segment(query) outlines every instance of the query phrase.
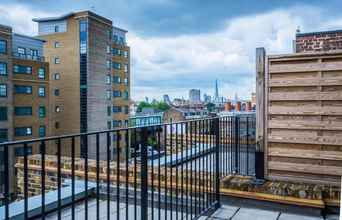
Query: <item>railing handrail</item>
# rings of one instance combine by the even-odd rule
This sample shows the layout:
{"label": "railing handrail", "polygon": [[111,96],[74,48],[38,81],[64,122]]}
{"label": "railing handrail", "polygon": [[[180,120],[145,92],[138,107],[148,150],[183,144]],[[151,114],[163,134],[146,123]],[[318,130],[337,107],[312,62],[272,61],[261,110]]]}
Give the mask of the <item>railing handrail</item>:
{"label": "railing handrail", "polygon": [[[64,139],[68,138],[86,136],[100,134],[110,133],[124,131],[135,129],[140,129],[148,127],[155,128],[153,127],[164,126],[182,124],[192,122],[201,121],[210,119],[221,118],[234,118],[239,116],[216,116],[214,117],[208,117],[197,119],[185,120],[174,122],[162,123],[151,125],[146,125],[130,127],[121,128],[109,129],[98,131],[85,132],[81,133],[76,133],[63,135],[46,137],[29,139],[25,140],[13,141],[11,141],[0,143],[0,147],[6,147],[14,145],[27,144],[36,142],[51,141],[60,139]],[[243,118],[251,118],[247,116]]]}

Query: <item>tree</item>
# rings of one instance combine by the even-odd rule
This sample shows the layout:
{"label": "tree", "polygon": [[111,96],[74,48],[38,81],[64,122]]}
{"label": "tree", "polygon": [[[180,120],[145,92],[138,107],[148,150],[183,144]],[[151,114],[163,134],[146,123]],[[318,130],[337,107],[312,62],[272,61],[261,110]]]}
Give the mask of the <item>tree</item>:
{"label": "tree", "polygon": [[165,111],[169,109],[170,107],[167,103],[163,102],[153,101],[152,103],[148,103],[143,101],[139,103],[137,108],[137,112],[142,112],[142,109],[145,108],[151,108],[156,109],[161,111]]}
{"label": "tree", "polygon": [[215,107],[215,104],[214,103],[210,103],[210,102],[206,104],[206,107],[209,112],[210,112],[214,111]]}

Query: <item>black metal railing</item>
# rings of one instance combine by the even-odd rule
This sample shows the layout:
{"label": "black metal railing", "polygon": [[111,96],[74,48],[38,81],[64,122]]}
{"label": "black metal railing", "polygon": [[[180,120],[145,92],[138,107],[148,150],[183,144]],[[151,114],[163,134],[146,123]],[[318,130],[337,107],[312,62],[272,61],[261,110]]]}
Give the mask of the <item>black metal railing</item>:
{"label": "black metal railing", "polygon": [[0,209],[0,219],[22,218],[27,219],[54,217],[58,219],[130,219],[196,219],[203,215],[208,215],[217,209],[220,205],[220,181],[223,177],[234,174],[254,175],[253,153],[255,149],[254,139],[255,121],[253,116],[233,117],[209,118],[150,126],[118,129],[14,142],[9,142],[0,144],[4,149],[4,172],[3,205]]}

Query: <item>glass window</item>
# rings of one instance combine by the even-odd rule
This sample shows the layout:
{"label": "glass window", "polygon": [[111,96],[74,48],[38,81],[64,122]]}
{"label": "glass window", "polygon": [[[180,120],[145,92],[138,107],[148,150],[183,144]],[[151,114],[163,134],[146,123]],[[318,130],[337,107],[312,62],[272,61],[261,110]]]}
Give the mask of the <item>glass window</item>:
{"label": "glass window", "polygon": [[119,70],[121,69],[121,63],[113,62],[113,68]]}
{"label": "glass window", "polygon": [[54,29],[56,33],[59,32],[59,26],[57,24],[54,28]]}
{"label": "glass window", "polygon": [[30,49],[30,54],[32,58],[33,59],[37,59],[38,55],[38,50],[36,49]]}
{"label": "glass window", "polygon": [[6,129],[0,129],[0,143],[3,142],[9,141],[8,140],[8,130]]}
{"label": "glass window", "polygon": [[114,128],[117,127],[121,127],[122,123],[121,120],[114,120],[113,122],[113,126]]}
{"label": "glass window", "polygon": [[7,75],[7,63],[0,63],[0,75]]}
{"label": "glass window", "polygon": [[111,75],[107,74],[109,75],[106,75],[106,84],[111,84]]}
{"label": "glass window", "polygon": [[31,66],[15,65],[14,64],[13,69],[14,73],[19,74],[32,74],[32,68]]}
{"label": "glass window", "polygon": [[40,106],[39,109],[39,117],[41,118],[45,118],[46,116],[46,110],[45,106]]}
{"label": "glass window", "polygon": [[107,121],[107,128],[110,129],[111,129],[111,121]]}
{"label": "glass window", "polygon": [[54,80],[59,80],[60,78],[60,73],[54,73]]}
{"label": "glass window", "polygon": [[124,99],[128,100],[129,98],[129,94],[126,90],[123,94]]}
{"label": "glass window", "polygon": [[127,85],[128,85],[128,78],[124,78],[124,84]]}
{"label": "glass window", "polygon": [[61,110],[59,106],[56,106],[55,108],[55,112],[57,112],[57,113],[61,111],[59,110]]}
{"label": "glass window", "polygon": [[54,94],[55,96],[59,96],[60,94],[60,90],[58,89],[54,89]]}
{"label": "glass window", "polygon": [[14,86],[15,88],[15,93],[20,94],[32,94],[32,86],[31,86],[16,85]]}
{"label": "glass window", "polygon": [[56,41],[54,43],[54,47],[57,48],[61,47],[60,46],[60,42]]}
{"label": "glass window", "polygon": [[6,97],[7,95],[7,85],[5,84],[0,84],[0,97]]}
{"label": "glass window", "polygon": [[112,61],[108,60],[106,62],[107,69],[110,69],[111,67],[111,62]]}
{"label": "glass window", "polygon": [[45,137],[46,135],[46,126],[40,126],[39,129],[39,137]]}
{"label": "glass window", "polygon": [[26,49],[21,47],[18,47],[17,50],[18,54],[21,55],[25,55],[26,53]]}
{"label": "glass window", "polygon": [[110,45],[108,45],[107,44],[106,49],[107,54],[110,54],[111,50]]}
{"label": "glass window", "polygon": [[57,130],[60,126],[60,123],[59,122],[55,122],[55,127]]}
{"label": "glass window", "polygon": [[45,68],[39,68],[38,71],[38,78],[41,79],[45,79]]}
{"label": "glass window", "polygon": [[119,84],[121,83],[121,78],[118,76],[114,76],[113,79],[114,83]]}
{"label": "glass window", "polygon": [[111,106],[107,106],[107,116],[110,116],[111,114]]}
{"label": "glass window", "polygon": [[15,157],[23,157],[25,155],[30,156],[28,155],[32,155],[32,147],[30,146],[28,146],[26,152],[24,151],[24,147],[15,147]]}
{"label": "glass window", "polygon": [[38,96],[41,97],[45,97],[45,87],[39,87],[38,90]]}
{"label": "glass window", "polygon": [[5,40],[0,40],[0,53],[2,54],[6,54],[7,52],[7,41]]}
{"label": "glass window", "polygon": [[113,113],[117,113],[122,112],[122,107],[120,106],[113,106]]}
{"label": "glass window", "polygon": [[128,58],[128,51],[124,50],[123,52],[123,56],[126,58]]}
{"label": "glass window", "polygon": [[124,72],[127,73],[128,71],[128,64],[124,64]]}
{"label": "glass window", "polygon": [[118,35],[115,35],[113,36],[113,40],[116,44],[118,40]]}
{"label": "glass window", "polygon": [[7,107],[0,107],[0,121],[7,121],[8,117],[8,111]]}
{"label": "glass window", "polygon": [[113,93],[113,97],[121,97],[121,91],[117,90],[114,90]]}
{"label": "glass window", "polygon": [[32,107],[28,106],[30,107],[15,107],[14,110],[16,116],[32,116]]}
{"label": "glass window", "polygon": [[107,100],[111,100],[111,91],[109,90],[106,91],[106,96]]}
{"label": "glass window", "polygon": [[32,135],[32,127],[19,127],[15,128],[15,136],[28,136]]}
{"label": "glass window", "polygon": [[56,64],[60,64],[60,58],[56,57],[54,60],[55,65]]}
{"label": "glass window", "polygon": [[125,106],[124,108],[124,112],[125,114],[129,114],[129,106]]}

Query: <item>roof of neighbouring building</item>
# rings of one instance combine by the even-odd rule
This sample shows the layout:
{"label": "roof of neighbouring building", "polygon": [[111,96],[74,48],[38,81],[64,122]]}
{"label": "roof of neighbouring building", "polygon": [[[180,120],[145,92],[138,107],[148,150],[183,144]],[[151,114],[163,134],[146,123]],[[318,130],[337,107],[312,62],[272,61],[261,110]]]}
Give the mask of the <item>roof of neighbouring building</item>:
{"label": "roof of neighbouring building", "polygon": [[297,32],[296,37],[313,36],[311,35],[327,34],[342,33],[342,29],[338,30],[324,31],[312,32],[302,33],[298,33]]}

